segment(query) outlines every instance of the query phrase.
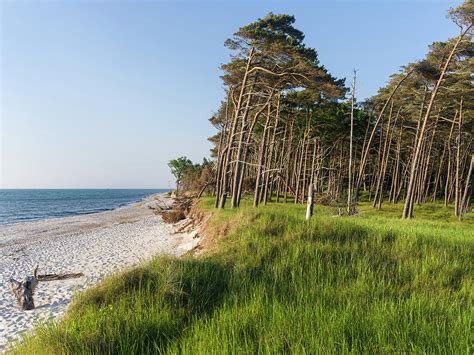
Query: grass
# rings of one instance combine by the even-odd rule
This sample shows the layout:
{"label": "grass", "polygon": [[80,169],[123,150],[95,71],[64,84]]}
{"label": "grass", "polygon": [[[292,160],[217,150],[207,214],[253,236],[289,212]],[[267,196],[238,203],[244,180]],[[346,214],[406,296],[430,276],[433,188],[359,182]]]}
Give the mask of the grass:
{"label": "grass", "polygon": [[[474,288],[473,281],[474,220],[471,215],[461,223],[450,217],[452,211],[439,205],[419,207],[415,212],[416,220],[400,221],[401,205],[384,205],[382,212],[374,212],[368,204],[361,204],[358,217],[334,217],[330,209],[316,206],[314,219],[304,222],[304,206],[273,204],[256,209],[251,208],[250,202],[245,201],[241,209],[215,212],[207,232],[227,230],[227,236],[219,241],[213,252],[198,258],[188,257],[180,259],[160,257],[149,263],[105,280],[99,285],[78,296],[63,322],[38,328],[36,335],[28,337],[13,352],[38,354],[63,353],[176,353],[189,354],[212,353],[336,353],[359,352],[373,353],[404,352],[471,353]],[[212,211],[213,200],[203,199],[199,207],[207,213]]]}

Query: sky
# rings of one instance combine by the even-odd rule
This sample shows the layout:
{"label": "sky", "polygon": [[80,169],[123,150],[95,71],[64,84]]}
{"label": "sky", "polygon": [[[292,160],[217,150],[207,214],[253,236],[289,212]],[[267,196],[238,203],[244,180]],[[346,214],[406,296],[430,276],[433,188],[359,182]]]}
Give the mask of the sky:
{"label": "sky", "polygon": [[423,58],[430,43],[457,35],[457,27],[445,17],[449,7],[458,5],[462,1],[390,1],[386,0],[360,1],[130,1],[57,1],[0,1],[0,188],[171,188],[174,180],[167,166],[169,160],[184,155],[196,162],[209,155],[210,144],[206,139],[216,132],[208,121],[224,96],[219,66],[229,60],[229,52],[224,43],[238,28],[265,16],[268,12],[293,14],[296,19],[295,26],[306,34],[305,43],[317,50],[320,61],[332,75],[350,82],[353,68],[358,70],[358,100],[373,96],[401,66]]}

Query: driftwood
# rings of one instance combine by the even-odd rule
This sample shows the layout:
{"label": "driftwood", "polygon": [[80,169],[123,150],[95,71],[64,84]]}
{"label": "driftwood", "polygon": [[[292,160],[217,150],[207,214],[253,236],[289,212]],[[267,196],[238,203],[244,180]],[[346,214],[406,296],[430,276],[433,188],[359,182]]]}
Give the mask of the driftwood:
{"label": "driftwood", "polygon": [[31,310],[35,308],[33,295],[38,283],[37,274],[38,267],[36,267],[33,276],[28,276],[21,282],[17,281],[11,277],[10,282],[10,288],[14,294],[18,302],[19,306],[21,310]]}
{"label": "driftwood", "polygon": [[161,209],[162,210],[167,210],[171,209],[171,207],[167,205],[166,204],[166,203],[160,200],[157,200],[157,203]]}
{"label": "driftwood", "polygon": [[82,273],[65,273],[63,274],[50,274],[38,275],[37,277],[38,281],[44,282],[49,281],[62,280],[74,278],[78,278],[84,276],[84,274]]}
{"label": "driftwood", "polygon": [[158,215],[162,213],[164,211],[170,210],[171,208],[171,206],[166,205],[166,203],[160,200],[155,200],[156,204],[154,205],[148,205],[148,208],[152,210],[153,210],[154,214]]}
{"label": "driftwood", "polygon": [[85,274],[81,273],[74,273],[54,274],[50,274],[38,275],[38,266],[34,269],[33,276],[28,276],[21,282],[16,280],[12,278],[9,281],[9,285],[16,298],[18,303],[21,310],[31,310],[35,308],[34,301],[34,292],[39,282],[51,281],[82,277]]}
{"label": "driftwood", "polygon": [[178,197],[180,198],[176,198],[173,204],[173,209],[177,210],[178,209],[184,210],[186,213],[189,212],[189,211],[192,206],[193,200],[192,198],[184,197]]}

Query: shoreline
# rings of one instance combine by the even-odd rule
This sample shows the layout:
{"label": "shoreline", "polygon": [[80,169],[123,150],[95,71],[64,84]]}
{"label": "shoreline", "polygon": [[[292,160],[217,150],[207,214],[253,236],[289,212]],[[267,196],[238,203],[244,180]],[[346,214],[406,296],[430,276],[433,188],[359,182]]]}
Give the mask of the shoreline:
{"label": "shoreline", "polygon": [[[152,206],[172,204],[172,199],[165,197],[163,192],[149,196],[139,201],[109,211],[17,223],[0,226],[0,354],[13,341],[26,331],[30,330],[39,322],[59,319],[63,315],[71,301],[74,293],[96,284],[106,276],[126,269],[158,255],[170,255],[179,256],[193,249],[200,240],[194,236],[196,232],[176,234],[174,226],[163,222],[161,216],[155,215]],[[35,309],[31,311],[20,311],[12,293],[8,287],[8,280],[12,277],[18,281],[31,274],[37,264],[41,273],[83,272],[85,276],[75,279],[45,282],[40,282],[35,293]]]}
{"label": "shoreline", "polygon": [[[54,216],[44,217],[33,219],[17,220],[10,222],[0,222],[0,228],[4,226],[11,226],[25,223],[38,222],[42,221],[47,220],[61,219],[71,217],[82,216],[112,211],[119,209],[128,207],[152,199],[156,196],[164,196],[173,190],[168,191],[154,192],[140,199],[131,201],[118,205],[117,207],[100,209],[100,210],[81,212],[71,212],[68,214],[61,216]],[[35,188],[30,190],[36,190]],[[88,190],[94,190],[93,188]],[[102,190],[101,188],[96,190]],[[23,190],[28,190],[27,188]]]}

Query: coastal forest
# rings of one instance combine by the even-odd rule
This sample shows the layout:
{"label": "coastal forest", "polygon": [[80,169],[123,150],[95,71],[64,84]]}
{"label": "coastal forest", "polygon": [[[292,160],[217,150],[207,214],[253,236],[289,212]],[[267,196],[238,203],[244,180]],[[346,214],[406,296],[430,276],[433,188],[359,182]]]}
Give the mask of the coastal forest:
{"label": "coastal forest", "polygon": [[107,277],[75,298],[62,321],[40,326],[11,350],[18,354],[86,354],[99,353],[142,354],[262,354],[431,353],[472,354],[472,326],[474,303],[474,216],[472,212],[474,163],[473,141],[474,137],[473,45],[474,3],[469,0],[447,12],[458,34],[452,38],[442,38],[430,45],[424,58],[403,65],[371,99],[358,100],[358,74],[356,67],[351,78],[337,78],[319,61],[316,49],[306,46],[304,33],[296,27],[293,15],[271,13],[237,30],[225,43],[231,57],[222,67],[223,99],[209,121],[217,130],[209,139],[212,144],[211,158],[196,164],[184,156],[170,161],[168,165],[176,179],[173,209],[162,212],[163,221],[177,222],[178,231],[193,231],[197,244],[185,257],[159,256],[122,273]]}
{"label": "coastal forest", "polygon": [[[454,203],[454,213],[460,220],[468,210],[472,194],[471,181],[474,159],[472,147],[474,130],[472,75],[474,67],[472,37],[473,4],[468,2],[449,12],[453,25],[459,28],[459,36],[432,43],[424,59],[403,65],[399,72],[393,74],[375,96],[363,102],[357,102],[357,71],[350,80],[334,78],[319,60],[316,50],[305,45],[303,32],[294,27],[294,16],[271,14],[239,29],[225,44],[231,52],[231,61],[222,65],[222,81],[225,88],[225,98],[210,122],[217,128],[217,134],[209,138],[213,145],[212,154],[214,158],[211,177],[207,160],[201,167],[205,176],[200,180],[196,168],[190,165],[188,181],[198,182],[215,195],[215,208],[238,208],[243,196],[251,196],[254,207],[273,201],[279,202],[304,203],[313,193],[321,204],[338,206],[349,214],[357,213],[359,199],[370,200],[374,208],[381,210],[383,204],[404,202],[401,218],[412,219],[414,206],[441,201],[446,206]],[[184,165],[183,174],[189,165]]]}

